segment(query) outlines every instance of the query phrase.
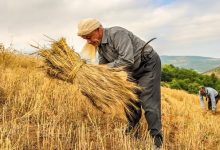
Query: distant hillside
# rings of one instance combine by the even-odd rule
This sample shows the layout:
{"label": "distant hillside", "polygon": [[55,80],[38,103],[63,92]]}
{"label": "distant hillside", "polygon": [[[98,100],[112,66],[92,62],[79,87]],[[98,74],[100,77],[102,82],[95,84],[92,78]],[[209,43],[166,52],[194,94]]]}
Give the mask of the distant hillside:
{"label": "distant hillside", "polygon": [[211,75],[213,73],[220,78],[220,66],[218,67],[217,67],[206,72],[204,72],[204,74]]}
{"label": "distant hillside", "polygon": [[172,64],[177,67],[192,69],[193,69],[199,72],[205,72],[209,70],[220,66],[220,58],[203,57],[199,56],[168,56],[164,55],[159,57],[161,57],[162,64]]}

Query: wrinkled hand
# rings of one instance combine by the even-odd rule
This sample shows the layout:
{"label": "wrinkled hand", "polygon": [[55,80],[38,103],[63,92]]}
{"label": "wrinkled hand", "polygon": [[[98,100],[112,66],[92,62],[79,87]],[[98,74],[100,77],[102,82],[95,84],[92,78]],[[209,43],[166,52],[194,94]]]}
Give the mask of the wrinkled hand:
{"label": "wrinkled hand", "polygon": [[202,111],[202,113],[205,113],[203,114],[207,113],[207,109],[205,108],[203,108]]}

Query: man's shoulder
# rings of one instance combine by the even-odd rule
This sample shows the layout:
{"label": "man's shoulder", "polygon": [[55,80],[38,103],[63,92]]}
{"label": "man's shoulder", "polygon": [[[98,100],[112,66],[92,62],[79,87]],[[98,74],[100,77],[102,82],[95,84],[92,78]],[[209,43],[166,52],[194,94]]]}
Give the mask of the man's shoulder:
{"label": "man's shoulder", "polygon": [[213,94],[218,93],[218,91],[211,87],[207,87],[206,90],[207,88],[208,93],[212,93]]}
{"label": "man's shoulder", "polygon": [[126,29],[122,27],[118,26],[112,26],[114,27],[106,28],[106,31],[107,29],[110,34],[114,34],[120,32],[131,32]]}
{"label": "man's shoulder", "polygon": [[207,87],[205,88],[209,91],[214,91],[215,89],[211,87]]}

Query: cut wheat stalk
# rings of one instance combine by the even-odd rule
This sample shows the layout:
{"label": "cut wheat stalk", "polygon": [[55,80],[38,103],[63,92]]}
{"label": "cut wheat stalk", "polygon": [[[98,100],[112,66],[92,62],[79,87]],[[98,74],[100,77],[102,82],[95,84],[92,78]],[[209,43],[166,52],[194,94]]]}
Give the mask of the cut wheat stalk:
{"label": "cut wheat stalk", "polygon": [[86,64],[85,60],[81,59],[80,55],[67,45],[65,38],[61,38],[61,39],[57,41],[53,41],[50,48],[39,48],[38,54],[44,58],[47,74],[54,78],[57,78],[69,82],[78,87],[83,95],[97,108],[103,112],[117,113],[125,110],[128,112],[130,112],[128,105],[133,105],[133,102],[139,100],[135,92],[141,89],[134,83],[125,79],[125,73],[122,68],[111,69],[104,65]]}

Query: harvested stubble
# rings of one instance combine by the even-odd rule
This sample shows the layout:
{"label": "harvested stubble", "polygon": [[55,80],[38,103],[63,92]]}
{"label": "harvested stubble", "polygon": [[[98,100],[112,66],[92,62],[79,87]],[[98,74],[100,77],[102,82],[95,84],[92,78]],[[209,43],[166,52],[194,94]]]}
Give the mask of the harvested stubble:
{"label": "harvested stubble", "polygon": [[133,101],[137,101],[138,98],[135,92],[140,89],[136,84],[125,79],[125,72],[121,68],[115,69],[108,68],[107,66],[91,64],[87,64],[84,60],[80,58],[79,54],[77,53],[71,48],[67,44],[65,38],[61,38],[60,40],[56,41],[52,41],[50,48],[39,48],[39,55],[43,57],[45,61],[45,66],[48,74],[52,77],[60,79],[71,83],[75,86],[79,88],[81,92],[95,107],[103,112],[112,113],[116,113],[123,112],[124,115],[124,109],[130,112],[127,105],[133,105]]}
{"label": "harvested stubble", "polygon": [[0,106],[4,104],[6,101],[6,94],[4,89],[0,86]]}

